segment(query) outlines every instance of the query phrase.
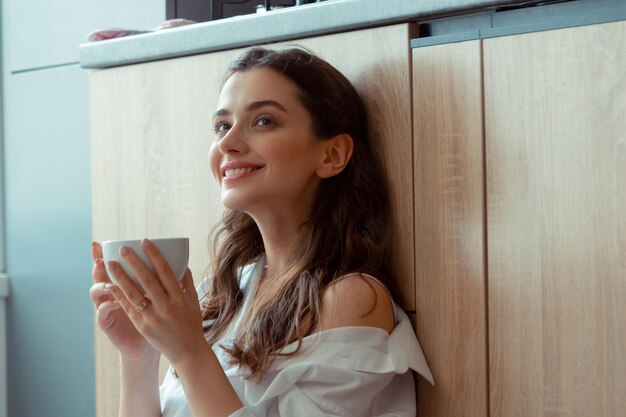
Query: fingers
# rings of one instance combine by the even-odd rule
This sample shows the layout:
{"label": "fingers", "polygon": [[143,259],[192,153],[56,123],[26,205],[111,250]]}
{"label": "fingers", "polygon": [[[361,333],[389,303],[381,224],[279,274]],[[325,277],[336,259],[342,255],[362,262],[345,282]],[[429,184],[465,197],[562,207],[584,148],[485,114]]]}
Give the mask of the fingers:
{"label": "fingers", "polygon": [[[139,317],[135,314],[130,313],[137,313],[134,309],[134,307],[140,304],[145,297],[142,291],[140,291],[123,269],[121,265],[117,261],[111,260],[108,264],[109,270],[110,270],[117,285],[109,287],[116,299],[127,313],[131,319]],[[131,307],[129,312],[127,307]]]}
{"label": "fingers", "polygon": [[195,289],[195,285],[193,279],[192,274],[189,268],[187,268],[183,277],[180,283],[186,298],[190,302],[198,305],[199,301],[197,293]]}
{"label": "fingers", "polygon": [[96,258],[94,266],[92,272],[93,281],[96,283],[110,283],[111,281],[105,268],[103,258]]}
{"label": "fingers", "polygon": [[120,304],[116,300],[112,299],[101,303],[97,309],[96,315],[96,319],[99,326],[102,330],[108,329],[113,323],[111,314],[112,312],[121,308]]}
{"label": "fingers", "polygon": [[[136,309],[137,306],[141,304],[146,297],[138,291],[132,295],[134,301],[131,301],[124,291],[119,286],[112,286],[111,291],[115,298],[116,303],[125,313],[139,333],[145,336],[144,332],[145,330],[145,320],[142,314],[155,307],[149,302],[147,303],[145,308],[141,312]],[[118,263],[117,270],[121,269]],[[125,278],[130,281],[129,277]],[[131,280],[131,285],[134,285]]]}
{"label": "fingers", "polygon": [[102,247],[100,243],[94,241],[91,246],[91,250],[92,258],[94,262],[98,259],[104,258],[103,257]]}
{"label": "fingers", "polygon": [[113,294],[105,286],[110,285],[103,282],[99,282],[89,287],[89,295],[97,311],[101,304],[110,301],[114,300]]}
{"label": "fingers", "polygon": [[113,300],[114,298],[112,293],[110,290],[110,286],[111,284],[103,282],[98,282],[91,286],[89,292],[89,294],[97,309],[101,303],[108,299]]}
{"label": "fingers", "polygon": [[199,310],[199,303],[191,272],[188,268],[179,284],[169,264],[154,245],[146,239],[142,243],[142,248],[158,275],[157,278],[132,248],[122,247],[120,252],[125,264],[130,267],[141,287],[133,282],[120,263],[114,260],[107,262],[107,269],[110,277],[114,280],[115,284],[107,287],[135,327],[142,335],[147,336],[144,332],[148,332],[164,318],[171,317],[174,312],[179,312],[184,305],[192,305]]}
{"label": "fingers", "polygon": [[180,293],[180,286],[169,264],[155,245],[147,239],[143,239],[141,243],[142,249],[152,264],[159,277],[166,292],[172,295]]}
{"label": "fingers", "polygon": [[126,264],[130,267],[138,281],[148,296],[157,303],[160,303],[164,301],[166,294],[159,280],[154,277],[152,273],[133,249],[123,245],[120,249],[120,253]]}
{"label": "fingers", "polygon": [[94,266],[92,272],[93,281],[97,283],[101,283],[102,282],[107,283],[111,282],[106,271],[102,257],[102,249],[101,245],[97,242],[92,242],[91,248],[91,252],[94,262]]}

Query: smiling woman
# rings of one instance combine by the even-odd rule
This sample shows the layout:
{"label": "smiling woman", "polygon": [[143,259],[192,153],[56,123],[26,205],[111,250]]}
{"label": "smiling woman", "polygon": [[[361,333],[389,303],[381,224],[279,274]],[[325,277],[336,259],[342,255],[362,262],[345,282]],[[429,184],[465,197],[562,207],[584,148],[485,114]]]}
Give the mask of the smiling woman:
{"label": "smiling woman", "polygon": [[212,172],[221,185],[223,205],[230,209],[245,211],[259,222],[258,216],[272,215],[281,217],[284,227],[296,227],[306,219],[314,193],[322,177],[320,172],[328,166],[320,164],[329,146],[336,146],[335,142],[343,140],[339,145],[347,148],[335,154],[342,159],[341,163],[344,167],[350,156],[352,145],[345,137],[322,141],[316,138],[311,128],[311,117],[299,99],[296,85],[286,81],[280,73],[268,68],[261,68],[248,71],[234,73],[225,83],[218,105],[220,109],[216,112],[215,125],[216,136],[209,155]]}
{"label": "smiling woman", "polygon": [[[221,190],[225,212],[213,235],[213,274],[195,291],[189,270],[179,286],[169,267],[155,246],[144,240],[142,248],[156,269],[156,275],[151,274],[132,251],[122,247],[121,253],[146,290],[146,298],[137,297],[137,289],[116,264],[109,265],[115,285],[106,274],[99,245],[94,243],[94,286],[91,294],[98,311],[98,324],[121,353],[122,388],[120,416],[304,416],[348,415],[353,416],[416,415],[415,393],[411,369],[433,380],[407,316],[397,305],[389,269],[390,217],[388,195],[379,161],[371,146],[365,105],[349,81],[331,65],[301,47],[281,50],[251,48],[230,66],[214,115],[215,136],[209,152],[209,166]],[[163,354],[173,366],[158,391],[158,355]]]}

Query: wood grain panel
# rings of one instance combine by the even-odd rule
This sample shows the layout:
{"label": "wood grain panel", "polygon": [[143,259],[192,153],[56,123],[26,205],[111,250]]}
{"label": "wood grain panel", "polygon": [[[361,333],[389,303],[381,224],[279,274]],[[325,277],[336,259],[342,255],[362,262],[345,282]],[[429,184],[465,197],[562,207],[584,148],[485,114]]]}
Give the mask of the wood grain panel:
{"label": "wood grain panel", "polygon": [[491,413],[492,417],[527,416],[610,417],[622,416],[626,407],[626,195],[626,21],[486,40],[484,44],[487,151],[489,322]]}
{"label": "wood grain panel", "polygon": [[416,329],[435,378],[435,387],[421,379],[418,386],[418,416],[423,417],[487,416],[487,368],[485,279],[483,126],[481,72],[481,47],[479,41],[413,49],[413,85],[415,218],[416,236],[415,252],[416,266]]}
{"label": "wood grain panel", "polygon": [[[210,176],[206,158],[212,137],[211,117],[216,105],[222,77],[228,65],[241,51],[230,51],[142,64],[93,72],[90,78],[92,143],[93,235],[95,240],[173,236],[190,236],[190,266],[197,282],[200,278],[208,262],[206,243],[209,232],[222,210],[218,189]],[[351,79],[362,94],[373,118],[372,128],[375,144],[382,154],[388,175],[393,177],[392,192],[395,227],[394,251],[396,258],[399,284],[406,297],[406,307],[412,309],[414,304],[411,132],[408,24],[308,39],[298,43],[309,47],[334,64]],[[97,417],[111,417],[117,415],[119,400],[118,354],[101,332],[96,333]]]}

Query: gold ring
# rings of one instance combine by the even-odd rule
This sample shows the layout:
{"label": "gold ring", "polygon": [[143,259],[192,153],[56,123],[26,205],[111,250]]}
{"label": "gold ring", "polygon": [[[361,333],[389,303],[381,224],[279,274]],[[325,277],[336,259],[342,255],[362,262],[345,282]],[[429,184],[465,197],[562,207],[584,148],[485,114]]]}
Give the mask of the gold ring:
{"label": "gold ring", "polygon": [[150,299],[146,296],[144,296],[143,301],[142,299],[141,303],[134,307],[137,312],[142,312],[149,304],[150,303]]}

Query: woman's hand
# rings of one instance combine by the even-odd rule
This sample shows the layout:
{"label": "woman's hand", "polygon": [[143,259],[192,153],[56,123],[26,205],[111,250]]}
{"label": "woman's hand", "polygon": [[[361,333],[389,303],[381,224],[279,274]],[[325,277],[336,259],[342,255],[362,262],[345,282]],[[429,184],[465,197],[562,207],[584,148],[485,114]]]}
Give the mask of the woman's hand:
{"label": "woman's hand", "polygon": [[197,352],[205,352],[207,347],[202,328],[202,319],[197,295],[190,270],[186,270],[182,281],[178,282],[171,268],[156,246],[145,238],[141,244],[142,249],[152,264],[157,274],[156,278],[132,249],[127,247],[121,247],[120,253],[145,291],[145,295],[130,279],[118,262],[112,261],[107,265],[117,285],[111,288],[113,295],[138,332],[169,360],[174,367],[181,360]]}
{"label": "woman's hand", "polygon": [[99,327],[107,336],[120,353],[124,360],[135,362],[155,361],[159,354],[137,330],[125,312],[121,309],[120,305],[115,299],[113,293],[114,287],[106,271],[102,257],[102,246],[95,241],[92,245],[92,257],[95,263],[92,273],[94,283],[90,289],[90,295],[96,309],[96,320]]}

